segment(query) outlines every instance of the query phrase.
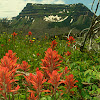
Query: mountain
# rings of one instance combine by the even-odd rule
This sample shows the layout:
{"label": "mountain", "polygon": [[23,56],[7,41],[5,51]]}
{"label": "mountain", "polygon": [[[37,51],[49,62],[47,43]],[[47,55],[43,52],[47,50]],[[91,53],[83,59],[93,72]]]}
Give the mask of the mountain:
{"label": "mountain", "polygon": [[10,30],[13,31],[22,31],[27,34],[28,31],[32,31],[35,37],[40,37],[45,35],[45,33],[47,33],[51,36],[56,35],[66,34],[68,33],[70,29],[74,28],[74,33],[78,33],[81,30],[85,28],[89,27],[93,14],[86,6],[80,3],[76,4],[39,4],[27,3],[26,7],[19,13],[19,15],[14,18],[13,19],[11,24],[10,25]]}
{"label": "mountain", "polygon": [[73,15],[74,13],[74,16],[85,15],[89,15],[90,16],[94,14],[87,8],[87,7],[80,3],[76,4],[36,4],[28,3],[17,17],[23,17],[28,16],[33,18],[37,18],[38,16],[38,18],[51,15],[56,15],[64,17],[67,15]]}

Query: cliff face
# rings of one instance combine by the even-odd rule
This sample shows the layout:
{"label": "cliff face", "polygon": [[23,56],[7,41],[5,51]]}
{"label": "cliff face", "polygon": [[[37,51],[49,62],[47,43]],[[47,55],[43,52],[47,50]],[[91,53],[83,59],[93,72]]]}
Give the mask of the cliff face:
{"label": "cliff face", "polygon": [[80,3],[78,4],[67,4],[69,5],[65,4],[67,5],[63,4],[36,4],[28,3],[17,17],[23,17],[27,16],[35,18],[40,17],[38,18],[51,15],[56,15],[64,17],[67,16],[71,16],[71,15],[75,17],[77,17],[81,15],[87,15],[92,16],[93,14],[87,7]]}
{"label": "cliff face", "polygon": [[18,16],[14,18],[12,23],[11,26],[15,31],[20,31],[20,30],[24,32],[25,33],[29,32],[27,31],[31,31],[33,32],[35,36],[43,36],[44,33],[47,33],[51,35],[54,35],[54,33],[59,34],[64,34],[68,33],[70,29],[74,28],[77,30],[73,31],[77,33],[81,30],[85,28],[89,27],[89,26],[91,22],[91,17],[92,19],[93,14],[87,7],[80,3],[78,4],[36,4],[28,3],[24,9],[20,12]]}

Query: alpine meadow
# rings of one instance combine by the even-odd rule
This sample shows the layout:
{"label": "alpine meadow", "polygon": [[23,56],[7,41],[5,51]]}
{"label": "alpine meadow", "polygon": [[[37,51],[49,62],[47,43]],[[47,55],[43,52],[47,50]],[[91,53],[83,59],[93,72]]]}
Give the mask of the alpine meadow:
{"label": "alpine meadow", "polygon": [[95,0],[92,1],[91,9],[87,8],[84,4],[80,3],[70,4],[49,4],[27,3],[26,5],[20,13],[16,17],[8,18],[1,18],[0,21],[0,60],[1,58],[0,65],[0,100],[100,100],[100,15],[97,15],[97,12],[100,6],[100,0],[95,4]]}

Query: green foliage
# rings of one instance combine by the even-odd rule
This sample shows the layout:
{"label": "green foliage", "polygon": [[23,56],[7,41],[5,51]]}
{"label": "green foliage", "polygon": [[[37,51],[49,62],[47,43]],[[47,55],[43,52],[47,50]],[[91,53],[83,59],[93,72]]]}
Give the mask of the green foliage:
{"label": "green foliage", "polygon": [[100,36],[96,39],[95,39],[97,43],[100,43]]}

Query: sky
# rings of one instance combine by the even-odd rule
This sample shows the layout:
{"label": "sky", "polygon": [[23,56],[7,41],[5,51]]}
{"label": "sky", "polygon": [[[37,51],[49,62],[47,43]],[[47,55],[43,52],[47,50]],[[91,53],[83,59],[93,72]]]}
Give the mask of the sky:
{"label": "sky", "polygon": [[[93,0],[0,0],[0,18],[5,18],[6,17],[10,18],[8,17],[14,17],[18,15],[23,9],[26,5],[28,3],[33,3],[48,4],[71,4],[78,3],[82,3],[90,9],[91,9],[91,7]],[[100,6],[99,4],[99,9],[97,13],[97,15],[100,15]],[[96,4],[98,0],[95,0],[95,4],[96,6]],[[94,7],[95,10],[95,6]]]}

